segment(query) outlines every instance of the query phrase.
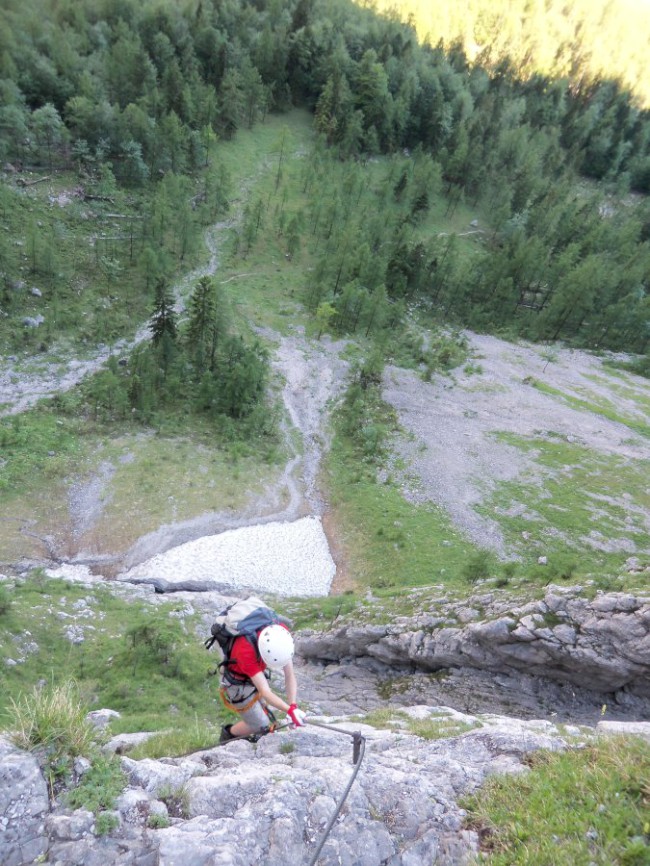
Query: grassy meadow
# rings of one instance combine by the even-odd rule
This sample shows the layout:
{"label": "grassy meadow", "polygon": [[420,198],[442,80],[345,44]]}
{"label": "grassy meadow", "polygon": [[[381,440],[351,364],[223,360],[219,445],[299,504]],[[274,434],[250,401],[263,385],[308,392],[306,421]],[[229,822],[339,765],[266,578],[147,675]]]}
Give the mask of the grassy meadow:
{"label": "grassy meadow", "polygon": [[218,679],[207,675],[214,661],[204,649],[198,635],[196,617],[184,615],[184,603],[171,599],[154,606],[123,598],[101,585],[91,589],[33,571],[29,578],[0,585],[0,651],[5,659],[23,659],[18,665],[3,664],[0,673],[0,727],[9,726],[11,704],[39,683],[54,687],[71,680],[76,683],[81,700],[90,709],[109,707],[120,712],[122,718],[111,723],[113,733],[162,729],[176,727],[181,730],[199,722],[202,729],[209,729],[225,716],[218,694]]}

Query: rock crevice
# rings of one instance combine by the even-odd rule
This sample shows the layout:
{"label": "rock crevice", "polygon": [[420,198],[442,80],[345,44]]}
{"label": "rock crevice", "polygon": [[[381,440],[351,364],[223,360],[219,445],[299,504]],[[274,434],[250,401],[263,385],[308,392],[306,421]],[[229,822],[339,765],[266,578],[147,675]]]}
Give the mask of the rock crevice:
{"label": "rock crevice", "polygon": [[[298,651],[304,659],[322,662],[346,662],[372,659],[394,669],[434,672],[457,668],[510,675],[522,673],[608,695],[622,691],[645,700],[650,697],[650,599],[622,593],[598,594],[591,599],[578,587],[564,588],[550,585],[544,598],[511,608],[495,593],[456,602],[442,599],[417,614],[382,625],[373,624],[365,626],[346,622],[325,632],[304,631],[298,639]],[[480,609],[483,613],[480,621],[469,621]]]}

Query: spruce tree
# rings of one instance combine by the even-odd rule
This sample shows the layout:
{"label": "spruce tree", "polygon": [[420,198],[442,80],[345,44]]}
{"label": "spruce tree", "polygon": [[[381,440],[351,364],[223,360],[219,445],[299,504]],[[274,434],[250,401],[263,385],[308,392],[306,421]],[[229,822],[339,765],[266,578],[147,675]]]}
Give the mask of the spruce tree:
{"label": "spruce tree", "polygon": [[154,309],[150,323],[152,334],[152,341],[155,346],[159,346],[166,338],[174,342],[177,335],[177,316],[174,306],[174,298],[166,282],[162,277],[156,281]]}

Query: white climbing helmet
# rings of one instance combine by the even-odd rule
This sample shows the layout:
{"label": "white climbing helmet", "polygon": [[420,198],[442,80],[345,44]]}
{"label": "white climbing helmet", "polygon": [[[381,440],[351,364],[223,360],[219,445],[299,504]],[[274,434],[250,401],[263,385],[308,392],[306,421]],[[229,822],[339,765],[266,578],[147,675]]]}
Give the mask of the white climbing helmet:
{"label": "white climbing helmet", "polygon": [[273,624],[263,628],[258,637],[258,647],[262,659],[269,668],[278,670],[283,668],[292,659],[294,652],[294,642],[291,633],[284,627],[278,624]]}

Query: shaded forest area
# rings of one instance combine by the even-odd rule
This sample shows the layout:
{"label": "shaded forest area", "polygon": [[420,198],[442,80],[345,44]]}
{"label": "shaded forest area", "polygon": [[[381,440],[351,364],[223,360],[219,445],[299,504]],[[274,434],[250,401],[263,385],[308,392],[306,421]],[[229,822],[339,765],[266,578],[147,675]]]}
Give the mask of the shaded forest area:
{"label": "shaded forest area", "polygon": [[[614,79],[586,78],[575,64],[562,78],[535,73],[522,78],[514,63],[480,54],[472,63],[460,44],[419,44],[414,26],[343,0],[194,0],[186,2],[103,0],[6,0],[0,18],[0,159],[16,168],[75,169],[94,197],[107,198],[118,187],[146,197],[150,258],[162,255],[154,239],[171,213],[194,219],[190,202],[211,200],[212,217],[227,205],[227,181],[197,193],[197,181],[217,138],[229,139],[274,113],[305,105],[311,112],[318,137],[306,165],[303,190],[310,203],[282,227],[290,257],[306,234],[320,244],[305,300],[323,328],[387,336],[413,307],[460,325],[541,340],[565,340],[581,346],[646,353],[650,342],[650,117]],[[442,201],[449,216],[464,203],[481,214],[480,242],[469,254],[455,233],[428,234],[419,230],[431,208]],[[19,258],[6,232],[0,238],[1,308],[11,318]],[[247,209],[242,243],[250,245],[262,220],[253,203]],[[164,296],[159,265],[145,267],[147,288],[158,285],[158,302]],[[182,260],[188,249],[176,228],[167,254]],[[367,170],[382,154],[389,157],[381,182]],[[336,164],[350,166],[339,182],[331,183]],[[365,194],[372,185],[375,211],[368,210]],[[105,256],[106,282],[111,283],[111,256]],[[3,193],[3,212],[14,202]]]}

